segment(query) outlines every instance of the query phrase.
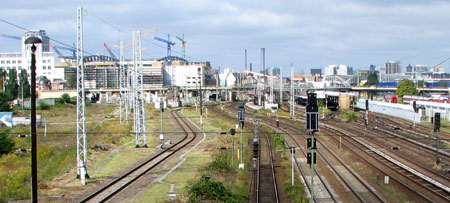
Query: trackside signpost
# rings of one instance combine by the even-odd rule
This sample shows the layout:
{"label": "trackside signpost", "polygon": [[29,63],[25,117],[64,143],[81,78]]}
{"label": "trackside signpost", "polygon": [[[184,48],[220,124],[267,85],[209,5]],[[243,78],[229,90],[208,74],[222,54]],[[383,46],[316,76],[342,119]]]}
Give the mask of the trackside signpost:
{"label": "trackside signpost", "polygon": [[314,164],[316,164],[316,154],[313,149],[317,149],[316,146],[316,141],[314,136],[314,132],[319,130],[319,117],[317,101],[317,94],[315,93],[307,93],[308,98],[307,100],[308,102],[306,108],[306,128],[309,132],[311,134],[311,138],[308,138],[307,143],[307,147],[312,151],[307,153],[307,163],[310,164],[311,168],[311,197],[310,202],[313,202],[314,196]]}

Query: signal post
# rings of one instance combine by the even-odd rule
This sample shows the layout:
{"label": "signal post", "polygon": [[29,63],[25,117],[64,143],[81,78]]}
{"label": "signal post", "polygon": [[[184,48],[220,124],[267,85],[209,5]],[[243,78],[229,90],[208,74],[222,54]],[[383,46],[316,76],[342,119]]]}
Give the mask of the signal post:
{"label": "signal post", "polygon": [[314,202],[314,166],[316,163],[316,154],[313,149],[317,149],[316,146],[316,140],[314,136],[314,132],[319,130],[319,122],[318,124],[319,117],[317,101],[317,94],[315,93],[307,93],[308,97],[308,102],[306,108],[306,129],[310,132],[311,136],[312,137],[307,139],[307,147],[312,151],[307,153],[307,163],[310,164],[311,168],[311,196],[310,203]]}

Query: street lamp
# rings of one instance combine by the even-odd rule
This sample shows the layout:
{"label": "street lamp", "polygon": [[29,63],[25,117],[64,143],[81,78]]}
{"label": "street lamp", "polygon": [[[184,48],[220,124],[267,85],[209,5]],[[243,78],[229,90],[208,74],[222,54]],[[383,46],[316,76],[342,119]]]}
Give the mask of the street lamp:
{"label": "street lamp", "polygon": [[35,52],[37,48],[35,44],[43,43],[41,39],[37,37],[30,37],[25,40],[24,44],[31,44],[31,68],[30,66],[31,72],[31,134],[32,138],[31,151],[31,164],[32,186],[32,203],[38,203],[37,186],[37,146],[36,123],[36,59]]}

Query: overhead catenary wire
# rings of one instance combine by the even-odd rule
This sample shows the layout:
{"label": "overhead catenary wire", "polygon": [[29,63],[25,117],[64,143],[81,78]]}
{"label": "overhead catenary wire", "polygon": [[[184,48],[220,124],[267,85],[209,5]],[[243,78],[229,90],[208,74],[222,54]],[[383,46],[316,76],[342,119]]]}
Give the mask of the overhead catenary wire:
{"label": "overhead catenary wire", "polygon": [[[125,31],[125,30],[120,28],[112,23],[96,15],[91,12],[85,9],[83,10],[90,14],[89,15],[107,25],[115,29],[120,32],[125,34],[131,37],[132,36],[131,32]],[[150,40],[143,38],[145,39],[141,39],[142,41],[147,42],[147,43],[161,48],[166,49],[166,47],[160,44],[154,42]],[[186,58],[195,59],[193,60],[201,61],[201,60],[191,56],[186,56]],[[182,53],[175,50],[172,50],[172,52],[179,54],[181,54]]]}

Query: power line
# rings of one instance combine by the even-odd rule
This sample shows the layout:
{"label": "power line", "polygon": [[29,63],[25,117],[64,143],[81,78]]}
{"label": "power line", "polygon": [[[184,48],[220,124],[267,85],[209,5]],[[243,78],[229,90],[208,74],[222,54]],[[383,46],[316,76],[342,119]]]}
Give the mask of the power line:
{"label": "power line", "polygon": [[[104,23],[120,32],[124,33],[129,36],[131,37],[131,33],[126,31],[122,29],[110,22],[96,15],[91,12],[90,12],[85,9],[84,9],[89,15]],[[166,47],[160,44],[154,42],[150,40],[144,39],[141,40],[147,43],[161,48],[166,49]],[[186,58],[195,59],[193,60],[201,61],[201,60],[194,57],[188,56],[186,56]],[[182,53],[175,50],[172,50],[172,52],[179,54],[181,54]]]}
{"label": "power line", "polygon": [[[32,31],[23,27],[8,21],[4,20],[5,19],[0,19],[1,22],[5,23],[17,28],[21,29],[25,31],[29,32]],[[76,50],[76,47],[74,47],[58,40],[51,38],[47,36],[49,39],[50,40],[59,44],[63,45],[67,47],[72,48]],[[93,54],[83,50],[83,53],[85,53],[89,55],[96,55],[94,54]]]}

